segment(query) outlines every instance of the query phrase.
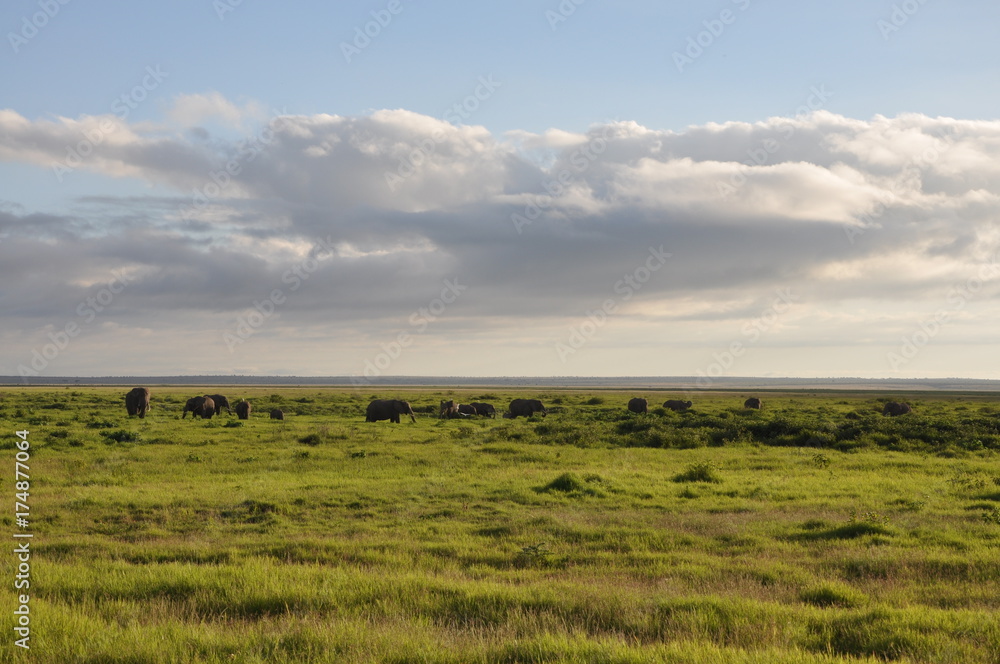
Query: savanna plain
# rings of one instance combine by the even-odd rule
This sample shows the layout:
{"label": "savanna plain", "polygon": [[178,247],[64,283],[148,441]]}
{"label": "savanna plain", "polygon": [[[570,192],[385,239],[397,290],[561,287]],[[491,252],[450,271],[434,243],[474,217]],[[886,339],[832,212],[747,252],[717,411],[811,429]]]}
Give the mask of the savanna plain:
{"label": "savanna plain", "polygon": [[[883,662],[998,664],[1000,654],[1000,395],[979,393],[717,392],[694,394],[692,409],[678,413],[655,406],[680,394],[637,390],[254,387],[151,386],[152,409],[144,419],[126,416],[123,387],[0,387],[0,472],[7,508],[0,517],[8,544],[0,554],[0,576],[5,586],[0,626],[2,661],[128,664],[253,662],[439,664],[516,663],[814,663]],[[15,464],[17,431],[30,431],[31,650],[16,647]],[[549,410],[545,418],[439,420],[436,414],[441,399],[491,402],[502,412],[513,397],[540,398]],[[254,411],[246,422],[224,412],[211,420],[180,418],[187,397],[216,393],[251,401]],[[412,403],[418,421],[365,423],[365,407],[372,398],[400,398]],[[882,407],[890,397],[914,407],[909,415],[882,417]],[[624,406],[633,395],[650,399],[650,413],[635,415]],[[761,411],[742,408],[747,396],[763,397]],[[272,407],[284,410],[284,422],[267,418]]]}

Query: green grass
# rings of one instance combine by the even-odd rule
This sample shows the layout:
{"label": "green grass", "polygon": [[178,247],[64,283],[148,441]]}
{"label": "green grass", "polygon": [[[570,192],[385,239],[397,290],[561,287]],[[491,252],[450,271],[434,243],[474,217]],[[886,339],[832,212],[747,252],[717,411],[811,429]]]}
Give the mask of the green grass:
{"label": "green grass", "polygon": [[[702,394],[689,412],[634,415],[624,409],[631,395],[660,402],[672,395],[563,390],[521,393],[420,389],[374,392],[313,388],[212,388],[253,403],[252,419],[179,420],[186,398],[207,390],[152,386],[153,410],[145,420],[125,417],[122,388],[0,388],[0,421],[7,432],[0,454],[13,477],[15,429],[31,430],[32,663],[290,662],[399,663],[641,662],[742,663],[952,662],[996,664],[1000,640],[1000,470],[997,465],[1000,408],[986,395],[907,394],[915,413],[897,418],[881,418],[882,395],[770,393],[765,411],[743,411],[741,393]],[[538,397],[551,409],[547,418],[440,420],[430,415],[440,400],[489,401],[501,409],[513,396]],[[404,398],[420,413],[417,424],[364,423],[364,407],[374,397]],[[28,661],[12,644],[14,594],[9,584],[0,613],[0,661]],[[0,553],[0,580],[13,581],[16,559]],[[11,509],[0,521],[9,534],[17,531]],[[285,410],[283,423],[266,418],[272,406]]]}

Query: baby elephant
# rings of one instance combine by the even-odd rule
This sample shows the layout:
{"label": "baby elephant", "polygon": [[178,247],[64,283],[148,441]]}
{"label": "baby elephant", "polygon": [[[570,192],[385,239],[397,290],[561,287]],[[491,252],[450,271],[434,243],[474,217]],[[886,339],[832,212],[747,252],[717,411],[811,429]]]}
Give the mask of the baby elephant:
{"label": "baby elephant", "polygon": [[628,410],[634,413],[641,414],[647,413],[648,409],[648,401],[644,398],[632,398],[627,405]]}
{"label": "baby elephant", "polygon": [[249,416],[252,411],[252,407],[249,401],[243,400],[236,404],[234,408],[239,419],[242,420],[248,420]]}
{"label": "baby elephant", "polygon": [[885,404],[882,412],[883,416],[889,416],[894,417],[909,413],[913,410],[911,408],[907,403],[893,402],[889,402]]}
{"label": "baby elephant", "polygon": [[215,413],[215,403],[213,399],[206,396],[190,398],[187,401],[182,414],[183,420],[188,412],[192,412],[192,419],[196,416],[206,419],[210,419]]}

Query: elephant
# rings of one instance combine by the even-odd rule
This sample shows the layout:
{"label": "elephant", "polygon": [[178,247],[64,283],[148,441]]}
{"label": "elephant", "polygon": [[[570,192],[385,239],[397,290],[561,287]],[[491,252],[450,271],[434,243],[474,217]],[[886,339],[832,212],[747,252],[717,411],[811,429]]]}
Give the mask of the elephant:
{"label": "elephant", "polygon": [[543,417],[548,413],[539,399],[519,399],[512,400],[509,406],[508,411],[503,417],[509,419],[514,419],[519,416],[529,417],[536,413],[541,413]]}
{"label": "elephant", "polygon": [[440,403],[439,414],[439,418],[454,418],[459,416],[459,405],[453,400],[442,400]]}
{"label": "elephant", "polygon": [[911,408],[907,403],[889,402],[885,404],[882,412],[883,416],[891,416],[893,417],[909,413],[913,410]]}
{"label": "elephant", "polygon": [[749,409],[758,409],[758,410],[762,408],[762,400],[756,397],[752,397],[747,399],[744,403],[744,408]]}
{"label": "elephant", "polygon": [[215,404],[215,415],[220,415],[222,408],[226,408],[228,413],[232,415],[232,410],[228,399],[222,395],[217,394],[213,395],[206,395],[206,397],[211,398]]}
{"label": "elephant", "polygon": [[150,408],[150,392],[148,388],[140,387],[135,387],[125,395],[125,403],[127,412],[129,416],[138,415],[142,420]]}
{"label": "elephant", "polygon": [[460,416],[472,417],[478,414],[474,406],[470,404],[458,404],[458,412]]}
{"label": "elephant", "polygon": [[409,403],[401,400],[391,400],[379,399],[371,402],[368,406],[366,412],[366,422],[374,422],[387,419],[394,423],[400,423],[400,414],[408,414],[411,418],[412,422],[416,422],[415,416]]}
{"label": "elephant", "polygon": [[644,398],[631,398],[627,405],[628,410],[634,413],[641,414],[646,414],[648,411],[648,401]]}
{"label": "elephant", "polygon": [[182,414],[182,420],[190,410],[192,417],[198,416],[204,419],[210,419],[215,413],[215,404],[211,397],[204,396],[188,399]]}
{"label": "elephant", "polygon": [[282,410],[275,408],[270,411],[270,419],[275,420],[284,420],[284,414]]}
{"label": "elephant", "polygon": [[242,400],[235,405],[235,409],[238,419],[243,420],[248,420],[249,416],[252,411],[251,403],[245,400]]}
{"label": "elephant", "polygon": [[479,402],[474,402],[469,405],[475,410],[477,415],[486,417],[495,418],[496,414],[496,410],[492,404]]}
{"label": "elephant", "polygon": [[693,406],[692,401],[685,401],[672,399],[664,402],[662,407],[677,412],[685,411]]}

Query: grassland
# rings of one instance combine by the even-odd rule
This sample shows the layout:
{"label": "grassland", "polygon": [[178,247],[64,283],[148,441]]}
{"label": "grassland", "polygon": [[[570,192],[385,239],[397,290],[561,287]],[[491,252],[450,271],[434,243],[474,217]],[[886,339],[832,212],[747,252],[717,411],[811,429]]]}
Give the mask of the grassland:
{"label": "grassland", "polygon": [[[274,387],[201,389],[153,386],[153,409],[145,420],[125,416],[122,388],[0,388],[2,486],[10,507],[0,519],[9,542],[14,524],[14,430],[30,430],[32,563],[30,653],[14,646],[13,544],[0,554],[2,661],[164,664],[169,662],[504,663],[537,662],[646,663],[1000,662],[1000,399],[988,395],[908,394],[915,413],[897,418],[881,418],[882,396],[854,393],[764,393],[764,411],[743,411],[740,393],[701,394],[691,412],[626,413],[627,393],[611,391],[367,390]],[[514,396],[540,397],[551,410],[545,419],[439,421],[430,414],[442,397],[505,404]],[[218,391],[254,403],[252,419],[179,420],[186,397]],[[363,407],[375,396],[409,399],[419,422],[366,424]],[[272,406],[285,410],[285,422],[266,419]],[[650,393],[651,403],[678,395]]]}

